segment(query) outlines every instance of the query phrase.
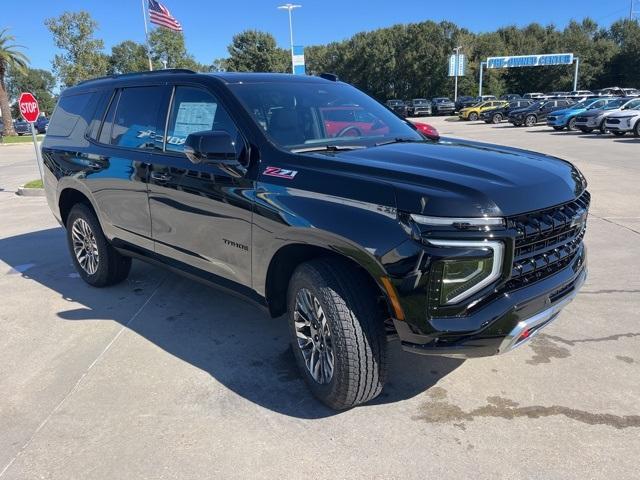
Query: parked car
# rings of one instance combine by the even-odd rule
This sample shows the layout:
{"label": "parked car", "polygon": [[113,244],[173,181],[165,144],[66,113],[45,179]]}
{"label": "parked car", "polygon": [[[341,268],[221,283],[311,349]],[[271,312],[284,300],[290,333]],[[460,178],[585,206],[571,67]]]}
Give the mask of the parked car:
{"label": "parked car", "polygon": [[34,125],[38,134],[42,134],[46,133],[48,127],[49,121],[49,119],[43,116],[39,116]]}
{"label": "parked car", "polygon": [[511,101],[507,105],[489,110],[483,111],[480,115],[480,119],[488,123],[497,124],[508,118],[509,113],[514,110],[528,107],[534,103],[534,100],[530,99],[524,99],[520,99]]}
{"label": "parked car", "polygon": [[547,125],[558,131],[565,129],[565,128],[571,131],[576,130],[576,122],[578,115],[590,110],[597,110],[604,107],[610,102],[616,99],[616,97],[611,97],[601,98],[595,97],[572,105],[567,108],[554,111],[547,116]]}
{"label": "parked car", "polygon": [[459,113],[459,119],[464,120],[475,121],[479,119],[481,113],[489,110],[502,107],[506,107],[509,103],[507,101],[499,100],[488,101],[482,102],[474,106],[462,109]]}
{"label": "parked car", "polygon": [[570,92],[562,91],[553,91],[555,92],[550,92],[546,94],[545,93],[545,97],[550,99],[553,98],[565,98],[570,96]]}
{"label": "parked car", "polygon": [[434,127],[432,125],[420,122],[413,122],[419,132],[425,136],[429,139],[434,140],[440,140],[440,135],[437,129]]}
{"label": "parked car", "polygon": [[328,137],[340,138],[341,137],[354,137],[382,135],[388,134],[389,130],[385,123],[361,107],[348,105],[350,106],[332,106],[324,108],[320,108],[319,112],[322,119],[325,131]]}
{"label": "parked car", "polygon": [[[379,103],[348,84],[312,76],[248,73],[198,74],[184,70],[161,70],[85,81],[62,92],[42,146],[46,199],[56,219],[65,227],[70,257],[80,277],[92,287],[105,287],[126,280],[134,257],[247,296],[276,318],[285,316],[294,359],[312,393],[333,409],[346,409],[375,398],[383,390],[387,339],[399,337],[403,349],[417,354],[477,357],[505,353],[525,343],[551,323],[578,292],[587,276],[584,243],[590,197],[584,177],[571,163],[532,152],[466,141],[440,142],[430,140]],[[355,105],[385,125],[388,133],[338,137],[326,135],[319,111]],[[187,338],[178,349],[191,355]]]}
{"label": "parked car", "polygon": [[631,96],[635,97],[640,96],[640,90],[635,88],[625,88],[623,89],[624,93],[624,96]]}
{"label": "parked car", "polygon": [[467,107],[472,106],[478,103],[477,97],[467,96],[460,96],[455,103],[455,111],[459,111]]}
{"label": "parked car", "polygon": [[401,117],[406,118],[408,113],[408,109],[406,104],[403,100],[390,99],[392,100],[387,100],[386,105],[393,111]]}
{"label": "parked car", "polygon": [[634,136],[639,137],[640,135],[640,106],[636,106],[634,107],[613,113],[606,118],[605,123],[605,129],[617,136],[622,136],[629,132],[634,134]]}
{"label": "parked car", "polygon": [[455,103],[448,98],[444,97],[437,97],[432,100],[432,111],[433,115],[452,115],[455,111]]}
{"label": "parked car", "polygon": [[595,96],[593,92],[589,90],[574,90],[576,91],[571,91],[569,94],[569,98],[570,98],[576,101],[581,101],[587,98]]}
{"label": "parked car", "polygon": [[430,101],[426,99],[413,99],[410,103],[408,109],[408,116],[412,117],[427,116],[431,115],[432,110]]}
{"label": "parked car", "polygon": [[623,89],[619,87],[607,87],[609,88],[605,88],[594,91],[594,95],[601,96],[618,96],[622,97],[627,95]]}
{"label": "parked car", "polygon": [[508,94],[504,94],[499,97],[500,100],[508,100],[506,101],[516,100],[521,98],[523,97],[519,94],[515,94],[509,93]]}
{"label": "parked car", "polygon": [[528,99],[542,99],[546,96],[545,95],[544,93],[534,92],[536,93],[525,93],[523,96],[523,98]]}
{"label": "parked car", "polygon": [[597,129],[601,133],[606,133],[605,119],[610,115],[625,110],[629,110],[640,106],[640,98],[634,97],[620,97],[610,102],[601,109],[587,111],[580,114],[576,117],[575,127],[579,129],[585,133],[589,133]]}
{"label": "parked car", "polygon": [[31,134],[31,125],[27,122],[21,119],[18,119],[13,122],[15,133],[20,136],[24,135]]}
{"label": "parked car", "polygon": [[548,114],[555,110],[568,107],[574,103],[570,100],[556,99],[551,100],[540,100],[525,108],[512,110],[509,114],[508,120],[515,126],[525,126],[530,127],[546,120]]}

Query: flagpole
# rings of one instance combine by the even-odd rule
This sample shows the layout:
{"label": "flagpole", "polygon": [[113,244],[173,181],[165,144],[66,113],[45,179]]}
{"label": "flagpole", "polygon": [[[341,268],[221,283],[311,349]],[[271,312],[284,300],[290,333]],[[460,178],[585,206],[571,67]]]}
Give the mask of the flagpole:
{"label": "flagpole", "polygon": [[150,52],[149,37],[148,32],[147,19],[147,15],[145,5],[145,1],[147,0],[141,0],[142,9],[144,24],[146,43],[146,47],[149,66],[149,70],[153,72],[153,67]]}

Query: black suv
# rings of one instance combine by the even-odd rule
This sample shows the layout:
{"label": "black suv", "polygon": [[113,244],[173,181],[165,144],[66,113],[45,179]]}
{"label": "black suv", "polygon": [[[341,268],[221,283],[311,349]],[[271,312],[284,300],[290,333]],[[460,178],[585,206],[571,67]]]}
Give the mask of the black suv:
{"label": "black suv", "polygon": [[523,126],[531,127],[540,122],[546,121],[547,116],[553,111],[565,108],[576,103],[570,99],[551,99],[549,100],[540,100],[528,106],[528,107],[511,110],[508,115],[509,122],[516,126]]}
{"label": "black suv", "polygon": [[[80,276],[93,287],[107,287],[127,278],[133,258],[157,264],[242,294],[263,306],[274,317],[286,316],[296,361],[313,394],[335,409],[348,408],[376,397],[384,386],[387,340],[399,338],[405,350],[420,354],[477,357],[504,353],[524,343],[552,321],[576,294],[587,276],[583,241],[590,198],[583,175],[568,162],[527,151],[453,139],[434,141],[420,135],[415,127],[347,83],[309,76],[238,73],[197,74],[180,69],[101,78],[83,83],[62,92],[43,143],[46,197],[52,212],[66,230],[71,258]],[[345,109],[353,114],[334,116]]]}
{"label": "black suv", "polygon": [[407,116],[413,117],[428,116],[432,114],[431,102],[426,99],[414,99],[409,102]]}
{"label": "black suv", "polygon": [[399,100],[395,100],[387,100],[386,105],[390,109],[400,116],[404,118],[408,117],[408,107],[405,101]]}
{"label": "black suv", "polygon": [[508,105],[504,107],[499,107],[489,110],[484,111],[480,113],[480,119],[485,121],[485,123],[492,123],[497,124],[508,118],[511,111],[518,109],[524,109],[535,103],[534,100],[526,99],[511,100]]}

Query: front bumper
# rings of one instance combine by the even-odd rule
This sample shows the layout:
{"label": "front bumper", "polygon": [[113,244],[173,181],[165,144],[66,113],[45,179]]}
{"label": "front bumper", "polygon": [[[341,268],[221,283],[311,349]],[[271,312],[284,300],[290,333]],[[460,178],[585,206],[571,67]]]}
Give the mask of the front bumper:
{"label": "front bumper", "polygon": [[[418,354],[444,356],[460,358],[471,358],[489,356],[505,353],[527,342],[553,321],[564,307],[576,296],[587,276],[586,255],[584,250],[567,267],[553,275],[526,287],[505,294],[473,314],[465,317],[454,318],[432,319],[431,323],[439,332],[433,335],[424,335],[415,333],[406,322],[394,321],[403,350]],[[462,331],[467,327],[471,327],[466,331]]]}
{"label": "front bumper", "polygon": [[548,126],[555,127],[566,127],[568,123],[569,119],[568,117],[547,117],[547,119],[546,123]]}

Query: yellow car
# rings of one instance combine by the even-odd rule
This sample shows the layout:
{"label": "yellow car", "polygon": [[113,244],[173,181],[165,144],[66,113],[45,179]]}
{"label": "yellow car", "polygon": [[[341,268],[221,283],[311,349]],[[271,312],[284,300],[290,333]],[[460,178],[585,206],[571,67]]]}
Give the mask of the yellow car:
{"label": "yellow car", "polygon": [[481,113],[488,110],[496,108],[500,108],[508,105],[509,101],[494,100],[492,101],[487,101],[479,103],[473,106],[464,108],[459,111],[459,118],[462,120],[466,120],[475,121],[479,119]]}

